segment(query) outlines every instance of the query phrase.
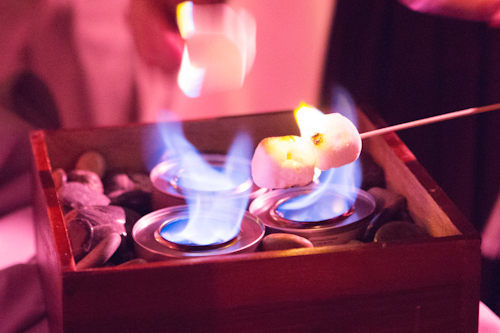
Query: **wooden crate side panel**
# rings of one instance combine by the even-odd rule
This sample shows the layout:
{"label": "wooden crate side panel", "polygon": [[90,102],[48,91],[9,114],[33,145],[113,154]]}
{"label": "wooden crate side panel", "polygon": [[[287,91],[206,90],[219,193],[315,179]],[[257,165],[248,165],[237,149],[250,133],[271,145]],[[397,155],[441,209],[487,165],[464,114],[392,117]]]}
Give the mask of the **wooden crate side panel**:
{"label": "wooden crate side panel", "polygon": [[[386,175],[386,180],[390,188],[403,195],[408,199],[410,211],[417,223],[428,228],[434,236],[445,236],[460,233],[466,237],[478,239],[479,235],[465,217],[421,165],[413,154],[395,133],[389,133],[384,135],[367,139],[363,141],[364,146],[371,154],[377,163],[383,165]],[[368,109],[368,113],[358,112],[362,132],[372,130],[378,127],[383,127],[387,125],[379,116]]]}
{"label": "wooden crate side panel", "polygon": [[[153,312],[154,318],[140,314],[130,317],[107,318],[91,321],[65,322],[65,330],[69,332],[235,332],[337,332],[341,333],[364,332],[376,332],[380,333],[397,332],[443,333],[450,332],[473,332],[478,330],[465,328],[460,324],[459,299],[456,292],[457,286],[446,285],[433,288],[420,289],[416,291],[408,290],[397,293],[383,293],[376,295],[356,295],[334,298],[318,302],[301,302],[275,303],[261,307],[234,308],[221,311],[209,307],[203,312],[187,312],[179,315],[166,312]],[[428,301],[435,298],[433,302]]]}
{"label": "wooden crate side panel", "polygon": [[115,127],[96,129],[87,129],[47,131],[45,140],[48,148],[48,155],[53,169],[60,168],[67,170],[73,169],[79,157],[87,151],[92,150],[101,154],[105,157],[107,165],[110,169],[120,169],[125,168],[132,171],[143,171],[147,170],[144,156],[159,154],[160,144],[154,144],[156,141],[150,138],[157,134],[152,126],[128,126],[124,127]]}
{"label": "wooden crate side panel", "polygon": [[65,259],[60,257],[59,250],[55,243],[54,232],[50,221],[54,216],[54,208],[49,208],[48,202],[54,201],[46,198],[51,195],[47,190],[47,186],[38,173],[40,169],[46,168],[46,165],[43,141],[43,133],[39,132],[31,135],[31,137],[35,159],[34,174],[38,176],[34,178],[34,213],[35,227],[36,255],[44,293],[44,301],[51,332],[62,332],[63,327],[62,314],[62,274],[61,261]]}
{"label": "wooden crate side panel", "polygon": [[236,134],[240,132],[246,132],[250,134],[252,138],[253,147],[256,147],[262,139],[273,136],[300,135],[299,129],[292,111],[279,111],[270,113],[218,118],[207,121],[193,121],[184,123],[184,131],[186,138],[202,151],[209,151],[221,147],[224,152],[228,150]]}
{"label": "wooden crate side panel", "polygon": [[[111,169],[124,168],[139,171],[149,170],[165,151],[165,144],[162,137],[162,131],[168,134],[168,126],[161,124],[135,125],[94,129],[74,129],[68,130],[46,131],[45,139],[52,168],[59,168],[70,169],[74,167],[79,156],[87,150],[95,150],[101,153],[106,159]],[[251,135],[253,148],[265,137],[299,134],[292,112],[288,111],[270,113],[229,117],[195,121],[187,121],[182,124],[185,137],[190,142],[201,152],[224,153],[228,151],[237,133],[244,131]]]}
{"label": "wooden crate side panel", "polygon": [[36,257],[40,273],[44,294],[44,301],[47,312],[51,332],[62,332],[62,274],[60,262],[59,253],[56,249],[54,238],[48,216],[47,212],[46,203],[41,187],[38,183],[34,188],[36,189],[34,197],[35,236],[36,248]]}
{"label": "wooden crate side panel", "polygon": [[[384,312],[397,328],[422,327],[447,327],[452,331],[477,331],[477,307],[479,300],[479,237],[467,228],[467,220],[455,227],[454,215],[457,210],[452,204],[444,211],[434,199],[439,197],[431,182],[418,183],[422,176],[413,175],[421,166],[408,164],[403,155],[381,138],[380,146],[367,144],[366,148],[391,176],[393,170],[397,171],[389,181],[390,187],[410,198],[424,196],[424,200],[413,199],[410,209],[415,213],[417,222],[427,227],[434,235],[451,236],[420,244],[400,244],[398,251],[385,249],[382,256],[378,244],[367,244],[332,254],[333,250],[317,249],[275,254],[259,253],[227,259],[213,259],[180,263],[150,264],[132,269],[99,269],[75,273],[72,267],[63,270],[63,303],[65,327],[82,331],[111,331],[102,327],[121,328],[125,331],[136,323],[136,318],[149,320],[153,328],[159,329],[160,318],[179,330],[184,325],[191,329],[227,330],[234,328],[244,331],[246,327],[285,328],[305,330],[308,317],[327,323],[344,322],[345,331],[361,331],[363,327],[381,327],[383,320],[379,319]],[[80,154],[89,149],[96,149],[105,155],[113,168],[126,166],[128,170],[148,170],[148,160],[163,150],[157,127],[149,125],[105,129],[46,132],[46,140],[52,167],[71,168]],[[272,113],[184,123],[186,136],[202,151],[225,152],[236,132],[244,128],[253,134],[254,145],[264,137],[299,133],[291,112]],[[387,304],[387,310],[371,316],[370,308],[384,308],[383,298],[394,299],[394,304]],[[342,309],[355,309],[348,321]],[[438,317],[434,312],[440,308],[444,314]],[[397,184],[409,176],[402,188]],[[315,285],[304,285],[304,281],[314,281]],[[331,317],[333,309],[342,314]],[[401,326],[408,322],[417,323],[413,326]],[[139,157],[145,149],[147,158]],[[472,240],[466,242],[462,234]],[[366,316],[373,319],[362,320]]]}
{"label": "wooden crate side panel", "polygon": [[[458,240],[414,244],[381,246],[373,244],[357,247],[340,247],[340,252],[335,252],[332,247],[252,254],[221,258],[185,261],[181,263],[162,263],[145,266],[141,269],[107,271],[99,270],[69,273],[64,276],[64,315],[66,327],[99,330],[102,323],[108,332],[111,327],[121,330],[138,323],[128,318],[134,318],[152,325],[168,325],[176,330],[186,328],[190,331],[235,331],[272,331],[279,327],[286,330],[302,330],[324,324],[342,326],[341,332],[364,331],[385,332],[383,322],[400,331],[410,327],[420,327],[416,332],[445,331],[472,331],[476,327],[479,298],[479,241]],[[313,325],[308,317],[318,321]]]}
{"label": "wooden crate side panel", "polygon": [[[48,158],[47,149],[45,142],[45,135],[43,131],[34,131],[30,136],[36,169],[39,192],[42,193],[43,202],[49,221],[48,226],[53,238],[52,242],[58,254],[59,264],[62,270],[74,270],[75,264],[73,258],[64,220],[51,174],[52,169]],[[43,221],[36,224],[42,225]]]}
{"label": "wooden crate side panel", "polygon": [[365,144],[370,147],[370,151],[376,162],[383,166],[385,173],[386,181],[388,188],[406,197],[408,204],[408,208],[412,216],[416,223],[426,228],[434,237],[441,237],[461,234],[459,230],[441,208],[433,199],[429,192],[435,192],[440,190],[435,182],[430,188],[424,188],[414,174],[410,172],[406,164],[408,161],[406,153],[406,158],[401,159],[401,155],[396,155],[381,137],[375,137]]}

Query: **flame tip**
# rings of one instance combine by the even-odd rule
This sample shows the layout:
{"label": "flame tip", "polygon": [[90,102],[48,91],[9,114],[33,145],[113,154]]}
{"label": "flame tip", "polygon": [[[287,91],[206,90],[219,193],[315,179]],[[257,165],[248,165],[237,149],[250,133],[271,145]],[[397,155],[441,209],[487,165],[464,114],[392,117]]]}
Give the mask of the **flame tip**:
{"label": "flame tip", "polygon": [[184,39],[187,39],[189,34],[190,34],[194,31],[193,12],[193,1],[185,1],[178,4],[176,8],[176,13],[177,23],[181,37]]}
{"label": "flame tip", "polygon": [[324,123],[322,120],[325,114],[318,109],[309,105],[305,102],[301,102],[298,108],[294,111],[295,118],[300,130],[302,138],[310,138],[316,133],[324,133]]}

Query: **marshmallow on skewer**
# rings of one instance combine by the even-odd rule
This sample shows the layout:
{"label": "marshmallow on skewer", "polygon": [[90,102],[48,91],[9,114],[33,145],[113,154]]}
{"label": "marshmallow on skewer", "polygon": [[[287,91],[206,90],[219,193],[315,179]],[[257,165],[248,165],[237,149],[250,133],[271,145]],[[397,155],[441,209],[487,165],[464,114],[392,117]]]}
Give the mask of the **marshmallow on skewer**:
{"label": "marshmallow on skewer", "polygon": [[362,147],[361,139],[359,133],[353,123],[347,118],[338,113],[325,115],[325,123],[326,127],[324,133],[316,133],[311,137],[315,150],[317,158],[317,166],[320,170],[324,171],[332,168],[336,168],[353,162],[359,157]]}
{"label": "marshmallow on skewer", "polygon": [[293,186],[303,186],[308,184],[313,180],[314,176],[316,160],[313,144],[311,141],[298,136],[291,135],[280,137],[268,137],[260,142],[255,151],[251,164],[252,175],[254,183],[259,186],[265,188],[287,188]]}
{"label": "marshmallow on skewer", "polygon": [[360,134],[355,126],[349,119],[338,113],[324,114],[317,109],[302,104],[296,111],[296,118],[303,138],[310,139],[313,144],[317,159],[317,167],[323,171],[333,168],[337,168],[355,161],[359,156],[361,151],[362,145]]}

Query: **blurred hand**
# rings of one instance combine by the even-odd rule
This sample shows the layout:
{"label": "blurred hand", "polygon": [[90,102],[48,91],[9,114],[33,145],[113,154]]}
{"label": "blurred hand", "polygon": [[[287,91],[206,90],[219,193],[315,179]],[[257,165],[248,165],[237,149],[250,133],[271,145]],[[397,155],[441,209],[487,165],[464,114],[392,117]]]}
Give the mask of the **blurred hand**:
{"label": "blurred hand", "polygon": [[[183,0],[130,0],[128,15],[128,19],[136,47],[139,54],[144,61],[151,66],[158,67],[167,73],[175,73],[179,69],[181,62],[184,43],[179,33],[176,20],[176,7]],[[194,0],[193,3],[198,4],[206,4],[221,3],[226,2],[223,0]]]}
{"label": "blurred hand", "polygon": [[445,16],[463,19],[488,22],[492,26],[500,27],[500,0],[398,0],[404,5],[413,10],[420,12]]}

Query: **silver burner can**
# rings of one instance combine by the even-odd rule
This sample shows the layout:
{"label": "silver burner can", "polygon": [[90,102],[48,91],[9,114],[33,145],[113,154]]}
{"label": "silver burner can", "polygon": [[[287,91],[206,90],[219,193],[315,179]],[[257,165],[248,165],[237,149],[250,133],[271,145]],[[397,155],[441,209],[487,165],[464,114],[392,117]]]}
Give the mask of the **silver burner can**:
{"label": "silver burner can", "polygon": [[[257,197],[267,192],[268,189],[261,188],[254,184],[252,178],[245,175],[250,173],[250,160],[241,158],[236,160],[234,168],[236,172],[241,171],[241,176],[236,182],[237,184],[233,187],[220,190],[207,192],[194,189],[184,188],[180,185],[180,180],[187,171],[180,163],[180,159],[174,158],[159,163],[154,167],[150,173],[150,178],[153,185],[152,204],[154,210],[173,206],[186,205],[186,198],[192,197],[198,194],[201,195],[218,193],[222,195],[241,196],[248,196],[250,202]],[[216,169],[222,169],[225,165],[227,159],[226,155],[216,154],[202,154],[201,157],[211,166]],[[249,172],[242,172],[246,170]]]}
{"label": "silver burner can", "polygon": [[[344,244],[361,236],[368,225],[371,217],[375,210],[375,199],[368,193],[360,189],[346,187],[339,185],[329,184],[325,185],[312,184],[304,187],[291,188],[271,191],[257,198],[250,204],[249,211],[262,220],[266,228],[266,233],[286,233],[295,234],[309,239],[315,247],[333,245]],[[321,199],[320,204],[313,205],[299,210],[297,214],[289,214],[281,209],[283,205],[298,197],[309,194],[324,185],[324,192],[320,195]],[[313,216],[317,213],[317,218],[303,217],[304,215]],[[335,206],[342,206],[337,208],[335,212],[329,208]]]}
{"label": "silver burner can", "polygon": [[265,232],[265,228],[261,220],[247,211],[239,211],[236,209],[231,209],[221,212],[220,216],[243,215],[239,231],[235,237],[225,240],[206,245],[181,244],[173,242],[166,237],[162,236],[164,228],[187,221],[189,217],[188,207],[184,205],[161,209],[148,214],[139,219],[133,227],[132,234],[134,241],[135,250],[137,257],[142,258],[148,261],[159,261],[171,259],[200,257],[221,255],[250,252],[254,252],[258,246]]}

